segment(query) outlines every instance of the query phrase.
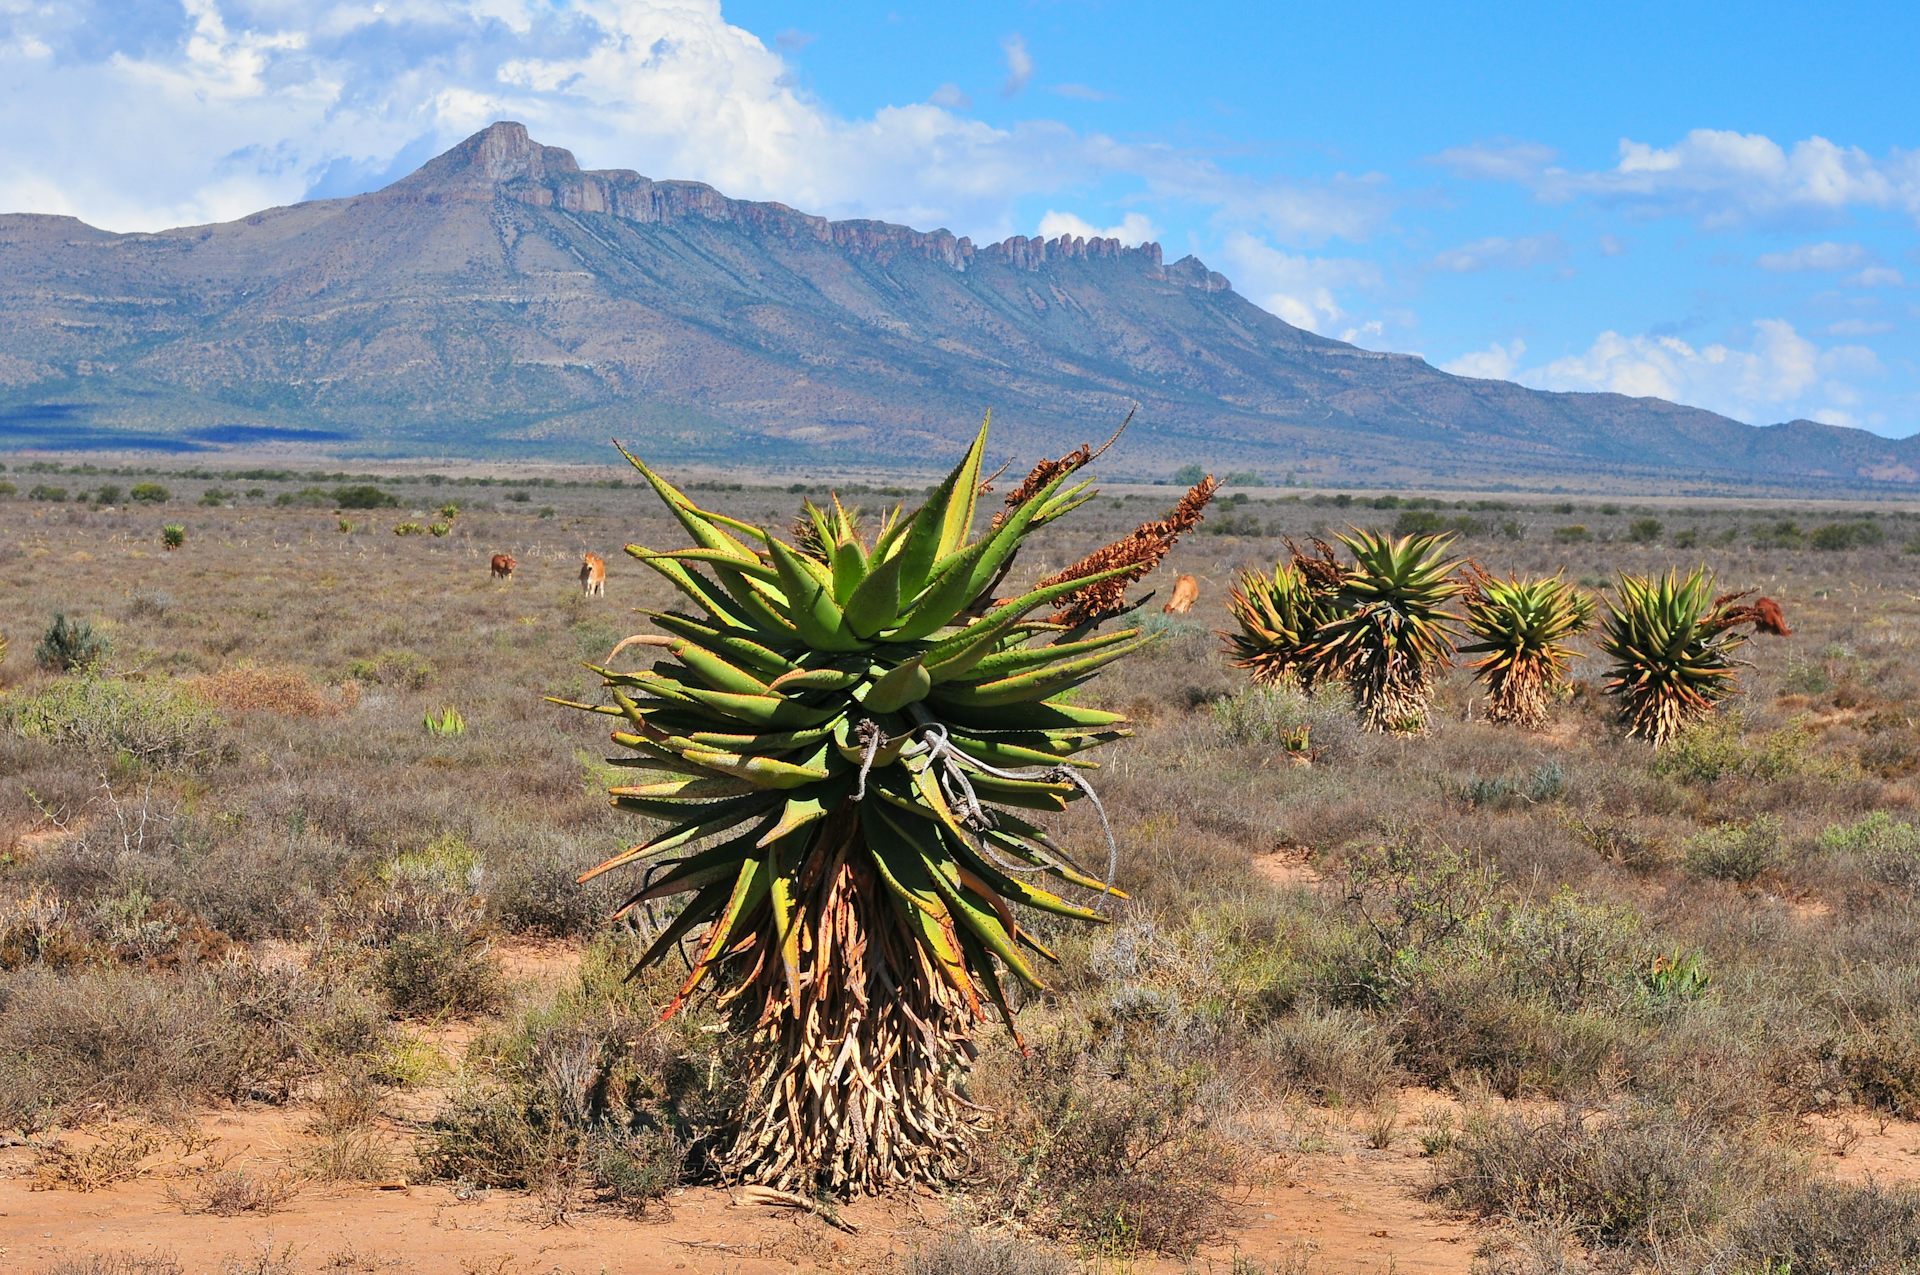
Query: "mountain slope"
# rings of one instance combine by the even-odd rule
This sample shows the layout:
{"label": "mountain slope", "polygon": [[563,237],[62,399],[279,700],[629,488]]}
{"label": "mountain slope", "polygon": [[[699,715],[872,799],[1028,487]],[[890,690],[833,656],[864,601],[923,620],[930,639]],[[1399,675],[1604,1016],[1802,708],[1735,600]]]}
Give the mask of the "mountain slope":
{"label": "mountain slope", "polygon": [[0,440],[90,440],[124,429],[172,440],[240,426],[303,429],[361,452],[590,455],[613,432],[660,453],[775,461],[811,458],[918,467],[949,451],[989,405],[1022,453],[1059,449],[1108,430],[1135,400],[1141,405],[1129,454],[1143,465],[1207,464],[1346,481],[1427,477],[1522,483],[1595,476],[1920,481],[1916,446],[1803,421],[1758,430],[1698,409],[1607,394],[1552,394],[1448,375],[1411,356],[1370,352],[1304,332],[1253,306],[1194,258],[1165,264],[1157,246],[1068,238],[987,244],[870,221],[830,222],[774,204],[734,201],[703,185],[579,169],[571,156],[495,124],[381,192],[266,211],[233,223],[118,236],[60,217],[0,216]]}

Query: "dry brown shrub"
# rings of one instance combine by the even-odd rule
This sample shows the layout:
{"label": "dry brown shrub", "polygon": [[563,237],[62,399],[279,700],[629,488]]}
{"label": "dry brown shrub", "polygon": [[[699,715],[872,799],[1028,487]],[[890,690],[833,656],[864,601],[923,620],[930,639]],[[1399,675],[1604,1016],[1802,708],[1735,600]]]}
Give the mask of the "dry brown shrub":
{"label": "dry brown shrub", "polygon": [[186,1269],[172,1254],[160,1253],[143,1254],[129,1253],[93,1253],[63,1258],[43,1270],[39,1275],[187,1275]]}
{"label": "dry brown shrub", "polygon": [[35,1191],[66,1190],[90,1192],[140,1176],[146,1171],[146,1161],[159,1147],[159,1139],[151,1130],[137,1126],[119,1126],[109,1129],[95,1144],[77,1147],[63,1139],[57,1139],[37,1150],[33,1162],[30,1189]]}
{"label": "dry brown shrub", "polygon": [[166,1193],[169,1199],[185,1213],[229,1217],[245,1214],[270,1214],[294,1198],[301,1188],[302,1178],[284,1169],[254,1170],[236,1167],[214,1167],[194,1179],[183,1189],[169,1186]]}
{"label": "dry brown shrub", "polygon": [[230,666],[195,680],[195,688],[206,698],[232,713],[268,712],[287,717],[324,718],[340,716],[359,701],[358,685],[351,682],[331,691],[296,669],[242,665]]}
{"label": "dry brown shrub", "polygon": [[[980,1091],[1003,1094],[989,1140],[979,1149],[978,1203],[992,1216],[1113,1254],[1155,1253],[1190,1257],[1201,1243],[1218,1236],[1230,1212],[1225,1198],[1241,1167],[1233,1148],[1209,1123],[1202,1107],[1199,1074],[1170,1034],[1148,1041],[1146,1032],[1108,1032],[1097,1038],[1072,1031],[1037,1041],[1025,1055],[996,1050],[976,1074]],[[1173,1057],[1154,1052],[1157,1046],[1173,1051]]]}

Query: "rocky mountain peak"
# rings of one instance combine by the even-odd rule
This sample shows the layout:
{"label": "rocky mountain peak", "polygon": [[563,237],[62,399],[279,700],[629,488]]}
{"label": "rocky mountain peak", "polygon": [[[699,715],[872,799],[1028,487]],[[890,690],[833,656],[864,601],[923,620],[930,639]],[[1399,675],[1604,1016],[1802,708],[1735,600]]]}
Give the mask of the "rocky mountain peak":
{"label": "rocky mountain peak", "polygon": [[0,216],[0,446],[31,439],[186,437],[193,428],[317,428],[391,454],[585,454],[610,432],[643,439],[653,454],[797,465],[921,466],[962,446],[980,409],[991,404],[1017,449],[1046,455],[1139,404],[1134,464],[1213,463],[1322,485],[1366,481],[1535,485],[1591,475],[1613,482],[1649,477],[1678,492],[1746,481],[1905,489],[1920,482],[1920,443],[1803,422],[1757,430],[1694,408],[1609,394],[1547,394],[1499,381],[1451,377],[1415,357],[1364,350],[1297,329],[1248,302],[1198,259],[1102,236],[1013,236],[995,244],[876,220],[832,220],[769,201],[735,199],[702,183],[591,169],[507,120],[484,129],[380,193],[271,210],[227,224],[118,236],[60,217]]}
{"label": "rocky mountain peak", "polygon": [[486,188],[522,180],[539,182],[581,172],[573,153],[563,148],[542,145],[532,139],[523,123],[501,120],[476,133],[396,184],[396,189],[441,189]]}
{"label": "rocky mountain peak", "polygon": [[1208,291],[1226,291],[1229,282],[1191,257],[1163,267],[1161,245],[1152,242],[1125,248],[1118,239],[1064,235],[1053,238],[1019,236],[984,246],[945,230],[923,231],[874,219],[834,220],[799,212],[783,204],[732,199],[704,183],[651,179],[629,170],[582,170],[569,150],[539,144],[519,122],[499,121],[468,138],[387,190],[411,197],[502,198],[535,207],[613,216],[642,225],[667,224],[689,217],[722,222],[792,239],[812,240],[882,261],[903,254],[927,256],[963,273],[978,259],[1033,273],[1066,261],[1106,259],[1127,263],[1150,277]]}

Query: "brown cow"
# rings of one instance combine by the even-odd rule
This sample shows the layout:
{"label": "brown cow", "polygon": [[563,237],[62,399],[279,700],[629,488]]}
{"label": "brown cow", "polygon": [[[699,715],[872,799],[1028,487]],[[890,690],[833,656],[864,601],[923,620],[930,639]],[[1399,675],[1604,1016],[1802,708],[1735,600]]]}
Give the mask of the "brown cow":
{"label": "brown cow", "polygon": [[1766,597],[1759,597],[1753,604],[1755,631],[1781,637],[1791,636],[1793,631],[1787,625],[1780,607],[1774,600]]}
{"label": "brown cow", "polygon": [[1188,613],[1198,597],[1198,583],[1194,575],[1184,574],[1177,578],[1172,596],[1162,609],[1164,614],[1184,614]]}
{"label": "brown cow", "polygon": [[584,556],[580,571],[580,579],[584,596],[605,596],[606,563],[600,556],[588,551]]}
{"label": "brown cow", "polygon": [[517,563],[511,555],[505,554],[494,554],[491,559],[490,566],[491,577],[500,580],[510,580]]}

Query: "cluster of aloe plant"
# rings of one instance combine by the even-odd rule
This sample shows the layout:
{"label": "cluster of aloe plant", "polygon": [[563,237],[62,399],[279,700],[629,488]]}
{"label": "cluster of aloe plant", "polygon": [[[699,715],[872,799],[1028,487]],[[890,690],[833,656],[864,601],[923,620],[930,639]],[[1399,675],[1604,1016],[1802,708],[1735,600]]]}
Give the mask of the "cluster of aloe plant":
{"label": "cluster of aloe plant", "polygon": [[1240,631],[1224,635],[1229,656],[1263,685],[1292,680],[1308,690],[1337,681],[1348,686],[1357,714],[1368,729],[1415,734],[1426,729],[1433,677],[1450,663],[1459,619],[1445,607],[1463,588],[1454,576],[1461,563],[1445,558],[1451,536],[1413,535],[1398,538],[1359,530],[1337,538],[1351,557],[1343,563],[1330,545],[1315,541],[1312,553],[1290,544],[1288,557],[1269,576],[1251,572],[1241,577],[1227,602]]}
{"label": "cluster of aloe plant", "polygon": [[[706,988],[752,1041],[745,1097],[724,1170],[784,1190],[848,1192],[959,1175],[978,1110],[956,1087],[972,1052],[971,1030],[993,1007],[1012,1026],[1006,979],[1041,987],[1040,963],[1054,958],[1023,919],[1030,911],[1095,923],[1104,918],[1071,890],[1122,897],[1106,876],[1081,868],[1036,820],[1092,793],[1081,753],[1125,734],[1121,715],[1068,701],[1067,693],[1147,641],[1135,627],[1099,632],[1110,607],[1087,619],[1070,603],[1105,584],[1137,578],[1172,543],[1151,524],[1091,567],[997,601],[1024,540],[1093,497],[1089,483],[1074,479],[1089,450],[1040,464],[980,528],[986,426],[921,509],[889,512],[870,528],[837,501],[807,508],[791,539],[699,506],[636,457],[627,455],[694,543],[671,552],[627,546],[676,588],[682,607],[645,613],[654,631],[627,638],[597,671],[612,703],[570,705],[618,718],[616,764],[640,773],[611,793],[617,807],[656,821],[652,835],[585,874],[644,869],[621,913],[674,897],[685,901],[638,960],[647,967],[690,942],[687,974],[664,1016]],[[636,647],[656,656],[645,668],[613,667]]]}
{"label": "cluster of aloe plant", "polygon": [[[1227,601],[1238,630],[1223,635],[1230,658],[1262,685],[1291,680],[1307,690],[1336,680],[1348,685],[1360,720],[1371,730],[1419,734],[1429,723],[1433,677],[1459,653],[1481,656],[1470,667],[1488,689],[1488,719],[1538,729],[1553,698],[1567,688],[1573,638],[1594,625],[1596,602],[1560,577],[1497,579],[1474,564],[1447,559],[1450,537],[1439,535],[1393,537],[1359,530],[1338,538],[1349,559],[1317,541],[1311,553],[1293,545],[1271,574],[1243,574]],[[1740,627],[1786,636],[1777,607],[1765,599],[1742,606],[1743,594],[1715,596],[1712,576],[1702,569],[1655,578],[1621,575],[1597,644],[1611,662],[1606,690],[1618,698],[1629,733],[1660,745],[1737,689],[1735,651],[1747,640]]]}

